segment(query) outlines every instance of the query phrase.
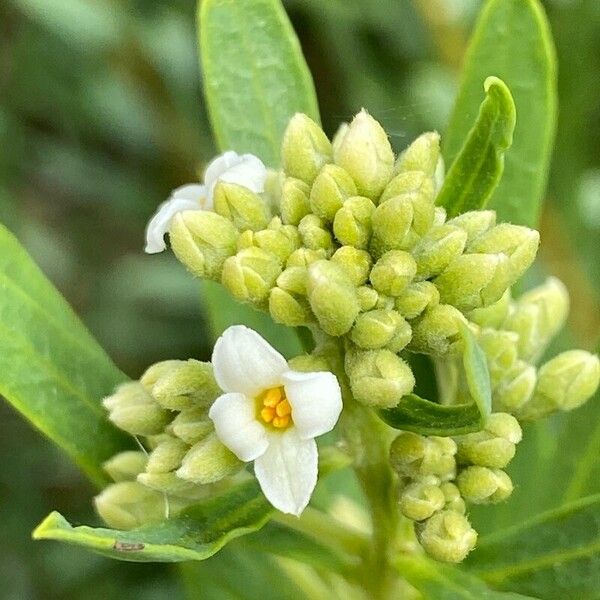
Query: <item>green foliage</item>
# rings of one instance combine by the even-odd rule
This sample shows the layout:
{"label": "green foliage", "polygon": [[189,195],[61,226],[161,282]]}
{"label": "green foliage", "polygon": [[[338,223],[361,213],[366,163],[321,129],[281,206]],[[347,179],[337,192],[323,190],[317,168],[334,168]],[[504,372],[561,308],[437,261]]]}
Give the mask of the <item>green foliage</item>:
{"label": "green foliage", "polygon": [[303,112],[318,122],[318,111],[312,78],[304,61],[297,38],[279,0],[254,0],[240,3],[223,0],[203,0],[199,5],[200,55],[205,81],[205,93],[215,136],[222,150],[234,149],[238,152],[250,152],[258,156],[269,166],[278,168],[282,135],[289,120],[295,112]]}
{"label": "green foliage", "polygon": [[484,83],[486,97],[481,104],[477,118],[462,147],[450,167],[436,201],[440,205],[445,207],[450,217],[472,210],[484,208],[500,181],[504,168],[504,153],[511,147],[516,117],[514,103],[510,91],[503,81],[495,77],[488,77]]}
{"label": "green foliage", "polygon": [[462,81],[449,125],[442,139],[443,154],[448,164],[452,164],[459,152],[477,109],[478,94],[484,80],[493,75],[503,80],[513,94],[517,115],[513,146],[506,154],[504,175],[491,200],[490,207],[497,210],[500,220],[531,226],[536,225],[545,188],[556,121],[556,73],[554,49],[546,17],[538,0],[490,0],[482,11],[465,58],[462,74]]}
{"label": "green foliage", "polygon": [[109,423],[100,402],[125,377],[114,365],[91,336],[62,297],[45,277],[11,233],[0,226],[0,280],[2,287],[0,298],[0,393],[20,412],[40,430],[69,454],[94,482],[101,484],[106,478],[101,469],[101,463],[126,445],[126,438]]}

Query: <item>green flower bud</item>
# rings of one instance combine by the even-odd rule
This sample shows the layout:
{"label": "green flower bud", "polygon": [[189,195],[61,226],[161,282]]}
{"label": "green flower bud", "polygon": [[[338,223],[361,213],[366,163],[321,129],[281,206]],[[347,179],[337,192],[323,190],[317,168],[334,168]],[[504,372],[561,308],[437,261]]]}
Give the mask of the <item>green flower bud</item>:
{"label": "green flower bud", "polygon": [[348,198],[357,194],[357,190],[353,180],[345,170],[338,166],[331,164],[324,166],[317,176],[312,186],[309,199],[311,208],[313,213],[328,222],[332,222],[336,214]]}
{"label": "green flower bud", "polygon": [[[394,353],[398,353],[404,349],[409,343],[412,337],[412,329],[409,323],[402,317],[398,315],[400,317],[397,324],[396,329],[392,338],[388,343],[386,347]],[[396,315],[399,313],[394,311]]]}
{"label": "green flower bud", "polygon": [[274,321],[292,327],[305,325],[313,321],[312,315],[308,301],[305,297],[306,293],[306,289],[307,271],[306,267],[288,267],[279,277],[277,281],[278,287],[275,287],[271,290],[269,298],[269,311]]}
{"label": "green flower bud", "polygon": [[597,356],[583,350],[569,350],[558,355],[541,366],[538,372],[538,379],[533,398],[530,403],[524,406],[521,416],[527,419],[538,418],[556,410],[568,411],[577,408],[587,401],[597,391],[600,380],[600,362]]}
{"label": "green flower bud", "polygon": [[277,279],[277,286],[282,289],[297,295],[305,296],[307,292],[307,287],[308,269],[304,266],[291,266],[284,269]]}
{"label": "green flower bud", "polygon": [[390,461],[393,469],[402,477],[413,479],[421,479],[425,477],[435,477],[439,480],[448,480],[454,478],[456,470],[455,456],[457,449],[456,443],[452,439],[433,436],[426,437],[410,432],[402,432],[392,443],[390,450]]}
{"label": "green flower bud", "polygon": [[226,447],[222,444],[215,434],[211,434],[194,445],[184,457],[181,466],[176,473],[179,478],[196,483],[203,484],[214,483],[240,470],[244,464]]}
{"label": "green flower bud", "polygon": [[504,413],[493,413],[489,418],[485,428],[481,431],[461,436],[456,439],[458,446],[458,460],[463,463],[493,468],[505,468],[513,458],[516,450],[515,445],[522,439],[522,432],[518,421],[511,415]]}
{"label": "green flower bud", "polygon": [[446,223],[447,215],[446,211],[443,207],[439,206],[435,206],[434,210],[434,214],[433,218],[432,227],[440,226]]}
{"label": "green flower bud", "polygon": [[512,307],[503,327],[517,333],[519,337],[518,346],[520,358],[534,362],[541,355],[550,341],[563,326],[567,318],[569,307],[569,297],[565,286],[556,278],[551,277],[542,285],[537,287],[522,295]]}
{"label": "green flower bud", "polygon": [[439,293],[436,286],[432,283],[428,281],[423,281],[410,284],[395,301],[395,307],[398,312],[407,319],[413,319],[419,316],[428,308],[436,306],[439,302]]}
{"label": "green flower bud", "polygon": [[344,205],[336,212],[333,224],[333,233],[340,243],[358,248],[367,248],[371,237],[371,222],[372,214],[375,209],[373,202],[367,198],[359,196],[354,196],[345,201]]}
{"label": "green flower bud", "polygon": [[397,405],[401,398],[413,390],[415,383],[414,376],[408,364],[391,351],[385,349],[365,351],[356,350],[346,353],[345,362],[345,367],[355,399],[363,404],[380,408],[389,408]]}
{"label": "green flower bud", "polygon": [[350,335],[353,342],[359,347],[365,349],[375,349],[384,347],[392,340],[400,324],[403,320],[401,316],[394,311],[378,309],[363,313],[358,316],[352,329]]}
{"label": "green flower bud", "polygon": [[310,188],[305,182],[299,179],[287,177],[282,186],[280,201],[280,212],[283,223],[297,226],[303,217],[310,213],[310,204],[309,200]]}
{"label": "green flower bud", "polygon": [[297,267],[295,266],[307,267],[312,263],[326,258],[327,254],[325,250],[313,250],[301,247],[293,252],[288,259],[286,263],[286,267]]}
{"label": "green flower bud", "polygon": [[283,168],[287,175],[297,178],[311,184],[319,171],[325,164],[331,161],[332,153],[332,147],[327,137],[320,127],[306,115],[301,113],[296,113],[290,121],[283,135],[281,155]]}
{"label": "green flower bud", "polygon": [[511,276],[509,261],[505,254],[463,254],[455,259],[434,281],[440,293],[440,301],[452,305],[462,311],[466,312],[483,306],[487,306],[499,300],[509,286]]}
{"label": "green flower bud", "polygon": [[372,264],[372,260],[370,254],[364,250],[361,250],[352,246],[342,246],[335,252],[331,258],[332,262],[339,265],[345,272],[353,284],[358,287],[364,284],[368,281]]}
{"label": "green flower bud", "polygon": [[381,204],[394,197],[413,192],[417,192],[432,204],[434,199],[434,184],[431,178],[421,171],[407,171],[395,176],[387,185],[381,195],[378,203]]}
{"label": "green flower bud", "polygon": [[238,251],[246,248],[255,247],[260,248],[277,256],[281,263],[285,264],[291,254],[300,247],[300,237],[296,227],[289,225],[282,225],[281,221],[277,216],[270,221],[268,228],[256,232],[246,231],[239,236],[237,243],[237,247]]}
{"label": "green flower bud", "polygon": [[535,258],[539,244],[539,233],[529,228],[508,223],[503,223],[492,228],[475,239],[468,247],[468,253],[481,253],[492,254],[503,253],[508,257],[510,270],[510,284],[515,283],[529,267]]}
{"label": "green flower bud", "polygon": [[[168,369],[161,363],[152,366],[145,372],[140,381],[149,388],[155,400],[164,408],[172,410],[181,410],[198,405],[207,407],[222,393],[214,378],[211,364],[190,359],[186,361],[166,361]],[[150,380],[154,383],[149,385]]]}
{"label": "green flower bud", "polygon": [[332,146],[334,156],[338,150],[341,143],[349,128],[349,124],[346,122],[342,122],[339,126],[336,132],[333,137],[332,142]]}
{"label": "green flower bud", "polygon": [[390,310],[394,310],[395,301],[394,297],[388,296],[383,294],[379,294],[375,308],[379,309]]}
{"label": "green flower bud", "polygon": [[360,310],[356,293],[356,288],[343,269],[338,265],[330,261],[322,260],[311,264],[308,269],[307,292],[310,306],[322,329],[328,334],[334,336],[342,336],[350,330]]}
{"label": "green flower bud", "polygon": [[231,293],[238,300],[260,305],[268,298],[269,293],[281,271],[279,259],[273,254],[259,248],[253,247],[244,249],[226,260],[223,266],[222,283]]}
{"label": "green flower bud", "polygon": [[458,512],[450,510],[443,510],[435,514],[416,529],[418,539],[427,554],[436,560],[445,562],[458,563],[462,561],[476,545],[477,533],[471,526],[466,517]]}
{"label": "green flower bud", "polygon": [[162,520],[165,516],[165,500],[163,494],[150,489],[134,481],[124,481],[106,487],[94,500],[96,511],[109,527],[122,530],[130,530],[145,524]]}
{"label": "green flower bud", "polygon": [[457,445],[455,441],[448,437],[429,436],[426,451],[421,466],[422,473],[436,476],[443,481],[454,479],[456,474],[456,463],[455,456],[457,452]]}
{"label": "green flower bud", "polygon": [[463,229],[467,235],[467,244],[469,244],[477,237],[494,227],[496,223],[496,213],[492,210],[476,210],[463,213],[449,221],[448,224]]}
{"label": "green flower bud", "polygon": [[315,215],[309,214],[303,218],[298,226],[298,230],[302,240],[303,245],[307,248],[314,250],[324,250],[328,257],[333,251],[333,240],[331,234],[321,219]]}
{"label": "green flower bud", "polygon": [[395,172],[401,173],[407,171],[422,171],[430,178],[434,176],[440,154],[440,135],[436,132],[428,132],[421,135],[405,150],[399,155],[394,168]]}
{"label": "green flower bud", "polygon": [[518,360],[512,368],[505,372],[501,382],[493,389],[493,406],[494,410],[518,413],[520,409],[528,403],[532,397],[537,381],[536,369],[524,361]]}
{"label": "green flower bud", "polygon": [[478,343],[485,353],[491,381],[493,386],[497,385],[504,379],[506,372],[513,367],[518,358],[517,348],[518,342],[518,335],[513,332],[508,331],[485,328],[479,333],[478,339]]}
{"label": "green flower bud", "polygon": [[458,321],[467,322],[461,312],[449,304],[439,304],[426,310],[422,316],[412,323],[413,335],[409,348],[414,352],[427,354],[440,357],[457,352],[462,346]]}
{"label": "green flower bud", "polygon": [[208,436],[214,429],[212,422],[208,417],[205,409],[200,407],[194,407],[183,411],[177,415],[170,425],[168,429],[170,433],[183,441],[187,444],[192,445]]}
{"label": "green flower bud", "polygon": [[189,445],[179,438],[168,436],[155,447],[147,459],[147,466],[144,470],[148,473],[167,473],[176,470],[181,465],[181,461],[189,449]]}
{"label": "green flower bud", "polygon": [[466,506],[464,501],[457,486],[450,482],[443,482],[440,486],[445,498],[445,509],[454,511],[461,514],[465,514],[466,510]]}
{"label": "green flower bud", "polygon": [[377,262],[371,271],[370,280],[374,288],[382,294],[396,297],[400,296],[415,276],[417,267],[414,259],[409,253],[398,250],[392,250],[383,255]]}
{"label": "green flower bud", "polygon": [[218,280],[225,260],[234,254],[238,232],[232,223],[223,217],[213,212],[200,211],[187,211],[179,213],[174,217],[170,227],[169,236],[172,249],[177,257],[193,275],[203,278]]}
{"label": "green flower bud", "polygon": [[460,228],[447,224],[431,228],[425,236],[419,240],[412,252],[417,264],[417,278],[426,279],[441,274],[454,259],[462,254],[467,238],[466,232]]}
{"label": "green flower bud", "polygon": [[475,309],[468,314],[469,320],[481,327],[487,327],[499,329],[504,322],[509,312],[511,305],[511,293],[509,287],[498,301],[487,306]]}
{"label": "green flower bud", "polygon": [[391,178],[393,171],[394,155],[386,133],[379,123],[368,114],[365,110],[361,110],[354,118],[344,136],[336,146],[336,151],[334,155],[334,162],[348,172],[354,180],[359,194],[372,198],[377,198]]}
{"label": "green flower bud", "polygon": [[301,372],[313,372],[330,371],[329,363],[326,358],[317,354],[303,354],[290,359],[288,362],[290,369]]}
{"label": "green flower bud", "polygon": [[367,311],[372,309],[376,307],[379,298],[379,294],[370,286],[360,286],[356,291],[359,304],[361,311]]}
{"label": "green flower bud", "polygon": [[500,469],[496,469],[480,466],[469,466],[458,474],[457,483],[460,491],[464,499],[468,502],[475,504],[491,504],[500,502],[508,498],[511,494],[513,490],[513,484],[508,474]]}
{"label": "green flower bud", "polygon": [[181,479],[173,472],[166,473],[142,473],[137,476],[137,482],[153,490],[181,498],[193,500],[201,498],[206,495],[206,491],[196,484]]}
{"label": "green flower bud", "polygon": [[216,213],[231,221],[239,231],[250,230],[256,231],[265,228],[271,217],[270,209],[267,203],[262,197],[243,186],[221,181],[215,186],[214,195],[214,207]]}
{"label": "green flower bud", "polygon": [[433,484],[422,482],[416,482],[409,485],[402,491],[399,501],[399,506],[402,513],[405,517],[415,521],[422,521],[429,518],[436,512],[444,508],[445,502],[445,498],[443,493],[439,486]]}
{"label": "green flower bud", "polygon": [[124,383],[118,386],[114,394],[103,400],[103,405],[109,412],[109,419],[119,428],[133,435],[152,435],[160,433],[168,423],[170,419],[169,413],[156,403],[142,384],[136,381]]}
{"label": "green flower bud", "polygon": [[145,453],[140,451],[125,451],[117,454],[103,464],[103,468],[106,472],[115,482],[126,481],[134,481],[139,473],[143,472],[146,467],[147,457]]}

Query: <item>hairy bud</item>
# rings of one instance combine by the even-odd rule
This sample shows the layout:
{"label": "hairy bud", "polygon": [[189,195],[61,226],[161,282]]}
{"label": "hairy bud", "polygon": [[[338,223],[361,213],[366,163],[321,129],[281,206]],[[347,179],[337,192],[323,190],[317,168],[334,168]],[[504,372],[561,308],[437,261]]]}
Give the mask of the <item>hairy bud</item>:
{"label": "hairy bud", "polygon": [[399,506],[402,513],[405,517],[415,521],[422,521],[429,518],[436,512],[445,507],[445,498],[444,494],[438,485],[422,481],[418,481],[407,486],[401,493],[399,500]]}
{"label": "hairy bud", "polygon": [[398,250],[394,250],[386,253],[379,259],[373,268],[370,275],[370,279],[373,286],[377,291],[384,295],[397,297],[401,295],[404,290],[413,279],[416,273],[416,264],[414,259],[409,253]]}
{"label": "hairy bud", "polygon": [[221,181],[217,183],[214,193],[214,205],[216,213],[231,221],[239,231],[249,230],[258,231],[266,226],[271,218],[270,209],[265,199],[243,186]]}
{"label": "hairy bud", "polygon": [[297,226],[303,217],[310,213],[310,200],[309,202],[310,187],[303,181],[294,177],[289,177],[284,180],[282,187],[279,201],[281,218],[283,223]]}
{"label": "hairy bud", "polygon": [[371,238],[372,226],[372,216],[375,206],[370,199],[360,196],[354,196],[345,201],[344,205],[336,212],[333,224],[333,232],[338,241],[342,244],[363,249],[368,247]]}
{"label": "hairy bud", "polygon": [[428,308],[436,306],[439,302],[439,293],[436,286],[432,282],[426,281],[411,283],[395,300],[395,307],[398,312],[407,319],[413,319],[419,316]]}
{"label": "hairy bud", "polygon": [[509,497],[513,490],[513,485],[511,479],[504,471],[481,466],[469,466],[458,474],[457,483],[460,491],[464,499],[468,502],[475,504],[489,504],[501,502]]}
{"label": "hairy bud", "polygon": [[395,172],[400,173],[407,171],[422,171],[431,179],[434,175],[437,167],[440,154],[440,135],[436,132],[428,132],[421,135],[405,150],[399,155],[394,168]]}
{"label": "hairy bud", "polygon": [[312,186],[310,193],[310,205],[313,213],[328,222],[332,222],[336,214],[348,198],[357,194],[357,190],[353,180],[345,170],[338,166],[331,164],[324,166],[317,176]]}
{"label": "hairy bud", "polygon": [[114,456],[102,465],[105,471],[115,482],[126,481],[135,481],[137,475],[145,470],[147,461],[147,457],[145,453],[140,451],[124,451]]}
{"label": "hairy bud", "polygon": [[450,510],[444,510],[436,513],[422,524],[416,527],[417,538],[428,555],[437,560],[445,562],[456,563],[461,562],[476,545],[477,533],[471,526],[467,518],[458,512]]}

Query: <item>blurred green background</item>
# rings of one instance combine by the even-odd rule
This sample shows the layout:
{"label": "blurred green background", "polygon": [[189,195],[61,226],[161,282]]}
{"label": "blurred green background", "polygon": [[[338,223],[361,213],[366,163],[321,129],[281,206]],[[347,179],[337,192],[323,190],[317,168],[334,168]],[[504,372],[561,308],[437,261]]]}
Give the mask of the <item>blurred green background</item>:
{"label": "blurred green background", "polygon": [[[142,251],[145,222],[174,186],[197,179],[215,151],[206,116],[197,61],[194,0],[2,0],[0,11],[0,217],[16,234],[118,364],[128,374],[135,377],[151,362],[167,358],[206,357],[210,349],[202,320],[198,287],[169,253],[147,257]],[[297,31],[315,80],[326,132],[331,133],[363,105],[387,128],[398,151],[424,129],[444,130],[456,90],[462,56],[481,0],[286,0],[285,5]],[[77,522],[89,519],[92,489],[66,459],[7,406],[0,403],[0,598],[8,600],[183,598],[174,568],[111,562],[61,545],[30,541],[30,530],[52,509],[62,510]],[[560,112],[556,147],[542,223],[542,259],[530,278],[550,271],[566,281],[572,295],[571,338],[580,348],[596,349],[600,332],[600,242],[600,3],[596,0],[550,0],[545,3],[558,51]]]}

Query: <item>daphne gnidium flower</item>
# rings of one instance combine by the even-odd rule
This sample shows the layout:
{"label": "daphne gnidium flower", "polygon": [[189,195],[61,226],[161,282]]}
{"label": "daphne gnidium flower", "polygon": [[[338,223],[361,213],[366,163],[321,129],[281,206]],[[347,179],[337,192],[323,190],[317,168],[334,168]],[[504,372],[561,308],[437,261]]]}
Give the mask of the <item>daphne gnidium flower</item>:
{"label": "daphne gnidium flower", "polygon": [[240,460],[247,462],[254,461],[255,474],[264,493],[273,506],[283,512],[299,515],[307,505],[317,482],[318,456],[315,438],[333,429],[342,409],[341,391],[335,375],[328,372],[297,372],[290,369],[284,357],[273,348],[256,332],[243,326],[232,326],[226,330],[216,343],[212,358],[214,373],[217,382],[225,393],[216,399],[209,411],[218,437]]}
{"label": "daphne gnidium flower", "polygon": [[180,212],[190,210],[212,210],[215,185],[220,181],[236,184],[247,188],[256,193],[263,193],[267,173],[266,168],[260,159],[251,154],[238,155],[235,151],[228,151],[217,157],[208,165],[204,175],[204,184],[186,184],[174,190],[169,199],[161,204],[146,228],[146,241],[145,252],[150,254],[161,252],[166,248],[163,237],[168,230],[173,217]]}

